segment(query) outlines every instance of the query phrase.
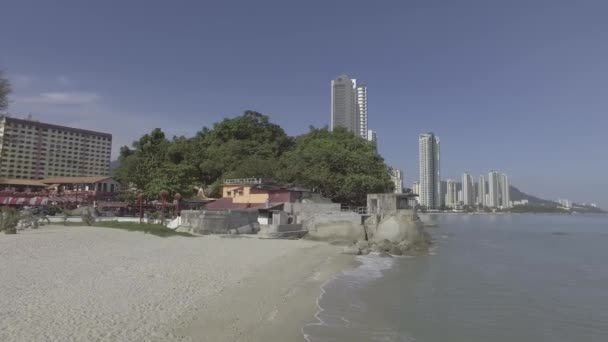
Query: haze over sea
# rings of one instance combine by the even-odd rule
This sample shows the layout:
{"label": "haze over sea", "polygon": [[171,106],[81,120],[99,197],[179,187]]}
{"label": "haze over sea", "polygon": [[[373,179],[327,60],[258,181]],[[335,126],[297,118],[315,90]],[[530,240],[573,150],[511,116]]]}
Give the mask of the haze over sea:
{"label": "haze over sea", "polygon": [[319,301],[319,322],[312,322],[302,330],[309,341],[383,341],[466,342],[585,341],[608,342],[608,225],[608,216],[508,215],[431,215],[425,218],[437,223],[438,227],[430,228],[436,240],[434,250],[429,256],[412,258],[383,258],[361,257],[362,265],[357,269],[345,272],[324,286],[324,293]]}

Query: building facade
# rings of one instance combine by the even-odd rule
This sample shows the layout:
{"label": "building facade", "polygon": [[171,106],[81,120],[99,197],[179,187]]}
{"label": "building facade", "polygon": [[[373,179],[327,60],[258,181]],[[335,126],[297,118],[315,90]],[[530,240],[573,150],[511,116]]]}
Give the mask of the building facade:
{"label": "building facade", "polygon": [[336,127],[343,127],[363,138],[376,144],[376,132],[369,129],[368,112],[368,96],[367,85],[350,78],[346,75],[339,75],[336,79],[331,81],[331,131]]}
{"label": "building facade", "polygon": [[487,206],[494,208],[499,207],[500,203],[500,188],[499,173],[496,171],[490,171],[488,174],[488,197]]}
{"label": "building facade", "polygon": [[359,112],[358,108],[357,95],[355,91],[355,83],[346,75],[342,75],[331,81],[331,130],[333,130],[337,127],[343,127],[356,134],[360,134],[360,119],[358,113]]}
{"label": "building facade", "polygon": [[478,195],[477,197],[478,205],[486,207],[486,192],[487,194],[486,187],[486,183],[484,175],[480,175],[478,181]]}
{"label": "building facade", "polygon": [[511,208],[510,197],[510,188],[509,184],[508,177],[507,175],[503,173],[500,177],[501,195],[501,201],[500,206],[503,208]]}
{"label": "building facade", "polygon": [[402,171],[398,169],[392,169],[390,175],[392,180],[394,184],[394,193],[400,194],[403,193],[404,185],[404,175]]}
{"label": "building facade", "polygon": [[92,131],[3,116],[0,119],[0,177],[20,179],[43,179],[49,177],[106,176],[110,175],[110,167],[112,140],[111,134]]}
{"label": "building facade", "polygon": [[474,205],[475,198],[474,193],[474,185],[472,176],[468,173],[464,173],[462,177],[462,185],[463,201],[463,205],[471,206]]}
{"label": "building facade", "polygon": [[447,207],[452,208],[456,207],[458,203],[457,196],[456,182],[452,179],[448,179],[447,182],[447,186],[445,204]]}
{"label": "building facade", "polygon": [[354,89],[356,97],[356,103],[357,115],[359,119],[359,133],[361,137],[366,138],[368,135],[368,126],[367,91],[367,85],[360,83],[358,83],[356,79],[352,79]]}
{"label": "building facade", "polygon": [[419,135],[419,164],[420,186],[420,204],[428,209],[439,209],[442,203],[441,192],[440,161],[440,140],[432,133],[424,133]]}

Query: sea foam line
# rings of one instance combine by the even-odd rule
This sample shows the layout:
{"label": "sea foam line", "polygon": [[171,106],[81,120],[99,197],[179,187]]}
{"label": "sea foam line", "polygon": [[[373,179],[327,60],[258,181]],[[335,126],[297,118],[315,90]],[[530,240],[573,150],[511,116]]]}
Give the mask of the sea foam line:
{"label": "sea foam line", "polygon": [[[325,288],[328,284],[342,276],[357,278],[358,281],[365,280],[371,281],[382,277],[382,271],[391,268],[394,263],[392,258],[379,257],[374,255],[370,255],[366,256],[357,256],[356,259],[362,263],[359,266],[353,269],[343,271],[331,277],[320,286],[321,293],[316,300],[317,311],[313,317],[318,321],[304,325],[301,329],[302,335],[307,342],[312,342],[310,335],[305,333],[305,328],[312,326],[327,326],[326,322],[319,316],[326,310],[319,304],[323,297],[327,292]],[[347,319],[341,316],[340,318],[346,323],[351,323]]]}

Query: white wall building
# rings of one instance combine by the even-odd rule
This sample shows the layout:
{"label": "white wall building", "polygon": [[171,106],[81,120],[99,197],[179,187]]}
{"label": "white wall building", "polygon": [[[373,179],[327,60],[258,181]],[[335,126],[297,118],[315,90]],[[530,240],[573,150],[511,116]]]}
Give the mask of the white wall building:
{"label": "white wall building", "polygon": [[368,120],[367,97],[367,85],[360,83],[358,83],[356,79],[352,79],[353,84],[353,88],[355,92],[356,96],[356,105],[357,113],[359,121],[359,132],[360,136],[364,138],[368,137]]}
{"label": "white wall building", "polygon": [[438,209],[442,204],[441,191],[440,164],[440,140],[432,133],[424,133],[419,135],[419,164],[420,186],[420,204],[429,209]]}
{"label": "white wall building", "polygon": [[462,189],[463,197],[462,201],[464,205],[472,206],[474,203],[474,185],[472,176],[468,173],[464,173],[462,177]]}
{"label": "white wall building", "polygon": [[484,175],[480,175],[478,181],[478,198],[477,200],[479,205],[484,206],[486,206],[486,192],[487,194],[486,187],[486,183]]}
{"label": "white wall building", "polygon": [[403,193],[404,183],[404,174],[401,170],[397,169],[392,169],[390,174],[391,178],[394,184],[394,192],[399,194]]}
{"label": "white wall building", "polygon": [[112,141],[111,134],[80,129],[9,117],[0,116],[0,177],[20,179],[43,179],[49,177],[102,176],[108,176],[110,172],[110,165]]}
{"label": "white wall building", "polygon": [[510,194],[510,188],[509,184],[508,177],[504,172],[500,177],[500,184],[501,188],[500,195],[501,200],[500,205],[503,208],[509,208],[511,207]]}
{"label": "white wall building", "polygon": [[496,208],[500,206],[500,186],[499,175],[498,171],[491,170],[488,174],[488,197],[487,206],[492,208]]}
{"label": "white wall building", "polygon": [[445,204],[447,207],[454,208],[458,203],[457,193],[456,188],[456,183],[453,179],[448,179],[447,182],[447,186]]}
{"label": "white wall building", "polygon": [[377,150],[377,136],[376,131],[372,130],[367,130],[367,132],[366,139],[372,143],[376,148]]}

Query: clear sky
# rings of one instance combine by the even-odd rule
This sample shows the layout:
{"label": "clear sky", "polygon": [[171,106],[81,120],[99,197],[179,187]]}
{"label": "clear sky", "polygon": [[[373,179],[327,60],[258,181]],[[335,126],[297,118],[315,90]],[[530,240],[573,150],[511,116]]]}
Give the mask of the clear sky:
{"label": "clear sky", "polygon": [[293,135],[307,131],[309,125],[324,126],[330,121],[330,80],[343,72],[368,84],[370,127],[378,131],[380,151],[389,164],[405,170],[407,185],[417,178],[417,136],[422,131],[434,131],[442,141],[442,177],[459,179],[465,170],[477,175],[496,168],[509,174],[511,183],[529,193],[552,199],[561,197],[608,206],[608,1],[525,0],[289,1],[149,1],[47,1],[5,0],[0,7],[0,64],[14,84],[10,113],[17,116],[33,115],[36,119],[113,133],[115,151],[155,127],[161,127],[169,134],[192,134],[204,126],[251,108],[268,115]]}

